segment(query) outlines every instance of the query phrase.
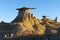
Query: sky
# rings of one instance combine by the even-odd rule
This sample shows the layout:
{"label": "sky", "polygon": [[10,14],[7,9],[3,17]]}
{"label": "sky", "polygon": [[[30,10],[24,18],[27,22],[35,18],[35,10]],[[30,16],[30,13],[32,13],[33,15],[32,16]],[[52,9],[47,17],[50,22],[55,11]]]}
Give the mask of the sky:
{"label": "sky", "polygon": [[37,8],[34,10],[30,10],[30,12],[31,12],[37,17],[35,18],[41,19],[43,15],[49,16],[49,18],[55,19],[55,17],[58,17],[58,21],[60,21],[60,0],[0,0],[0,23],[2,21],[6,22],[10,22],[15,19],[18,14],[18,10],[17,12],[16,8],[26,7]]}

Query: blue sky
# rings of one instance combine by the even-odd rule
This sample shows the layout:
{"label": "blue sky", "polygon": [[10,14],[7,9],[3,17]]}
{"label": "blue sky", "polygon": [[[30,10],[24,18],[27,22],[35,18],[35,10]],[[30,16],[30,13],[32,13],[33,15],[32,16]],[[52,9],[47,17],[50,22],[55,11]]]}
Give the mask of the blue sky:
{"label": "blue sky", "polygon": [[46,15],[53,19],[57,16],[58,17],[58,21],[60,21],[60,0],[0,0],[0,21],[9,22],[11,22],[14,18],[15,20],[15,18],[18,14],[18,10],[17,12],[16,8],[20,8],[25,6],[26,7],[30,7],[37,8],[35,10],[31,10],[31,11],[37,18],[42,19],[40,18],[44,15]]}

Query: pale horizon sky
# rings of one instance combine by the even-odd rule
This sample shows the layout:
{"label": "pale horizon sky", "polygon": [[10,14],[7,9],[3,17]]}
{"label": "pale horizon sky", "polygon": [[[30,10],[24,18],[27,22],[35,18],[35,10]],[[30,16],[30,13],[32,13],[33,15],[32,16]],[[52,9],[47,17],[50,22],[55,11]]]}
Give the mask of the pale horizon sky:
{"label": "pale horizon sky", "polygon": [[31,10],[32,13],[39,19],[41,19],[43,15],[49,16],[49,18],[55,19],[55,17],[58,17],[58,21],[60,21],[60,0],[0,0],[0,21],[9,22],[10,22],[15,19],[15,18],[18,14],[18,10],[17,12],[16,8],[20,8],[25,6],[26,7],[37,8],[35,10]]}

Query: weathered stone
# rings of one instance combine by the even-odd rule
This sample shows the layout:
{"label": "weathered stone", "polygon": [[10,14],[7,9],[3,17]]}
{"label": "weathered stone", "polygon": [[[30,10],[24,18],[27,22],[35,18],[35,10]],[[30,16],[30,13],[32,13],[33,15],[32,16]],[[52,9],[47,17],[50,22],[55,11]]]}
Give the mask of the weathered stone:
{"label": "weathered stone", "polygon": [[[57,22],[57,18],[55,20],[52,20],[50,18],[48,18],[46,16],[43,16],[43,18],[40,20],[36,18],[33,14],[29,12],[29,9],[35,9],[35,8],[27,8],[27,7],[23,7],[23,8],[16,9],[18,10],[18,16],[11,23],[5,23],[5,22],[2,22],[0,23],[0,37],[2,40],[5,40],[4,38],[7,38],[6,40],[60,40],[60,22]],[[56,22],[57,22],[57,23]],[[57,25],[56,25],[57,24]],[[3,39],[2,38],[3,38]]]}

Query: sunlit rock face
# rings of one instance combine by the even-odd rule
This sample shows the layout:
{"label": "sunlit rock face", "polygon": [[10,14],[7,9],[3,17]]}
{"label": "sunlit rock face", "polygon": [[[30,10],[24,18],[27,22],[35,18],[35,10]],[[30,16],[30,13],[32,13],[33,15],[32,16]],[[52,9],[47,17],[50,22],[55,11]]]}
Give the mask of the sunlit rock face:
{"label": "sunlit rock face", "polygon": [[[10,23],[6,23],[2,21],[0,24],[0,37],[2,40],[6,40],[4,39],[10,40],[10,39],[13,40],[60,40],[60,22],[57,22],[57,18],[56,16],[55,20],[53,20],[47,17],[48,16],[42,16],[44,17],[40,20],[35,17],[34,14],[33,14],[30,12],[28,11],[31,9],[36,9],[34,8],[22,7],[24,8],[18,8],[17,11],[18,9],[18,14],[16,18]],[[2,38],[3,38],[3,39],[2,39]]]}
{"label": "sunlit rock face", "polygon": [[[18,9],[19,11],[18,11],[18,15],[15,20],[12,21],[13,24],[17,24],[18,25],[18,31],[16,33],[17,36],[23,36],[23,35],[33,35],[33,34],[36,34],[37,35],[39,34],[39,35],[44,35],[45,30],[46,29],[45,26],[40,24],[40,20],[39,19],[35,18],[35,16],[31,12],[29,12],[29,9],[32,9],[32,8],[26,8],[26,7],[23,7],[22,9]],[[20,22],[19,20],[21,20]],[[22,18],[20,19],[20,18]]]}

